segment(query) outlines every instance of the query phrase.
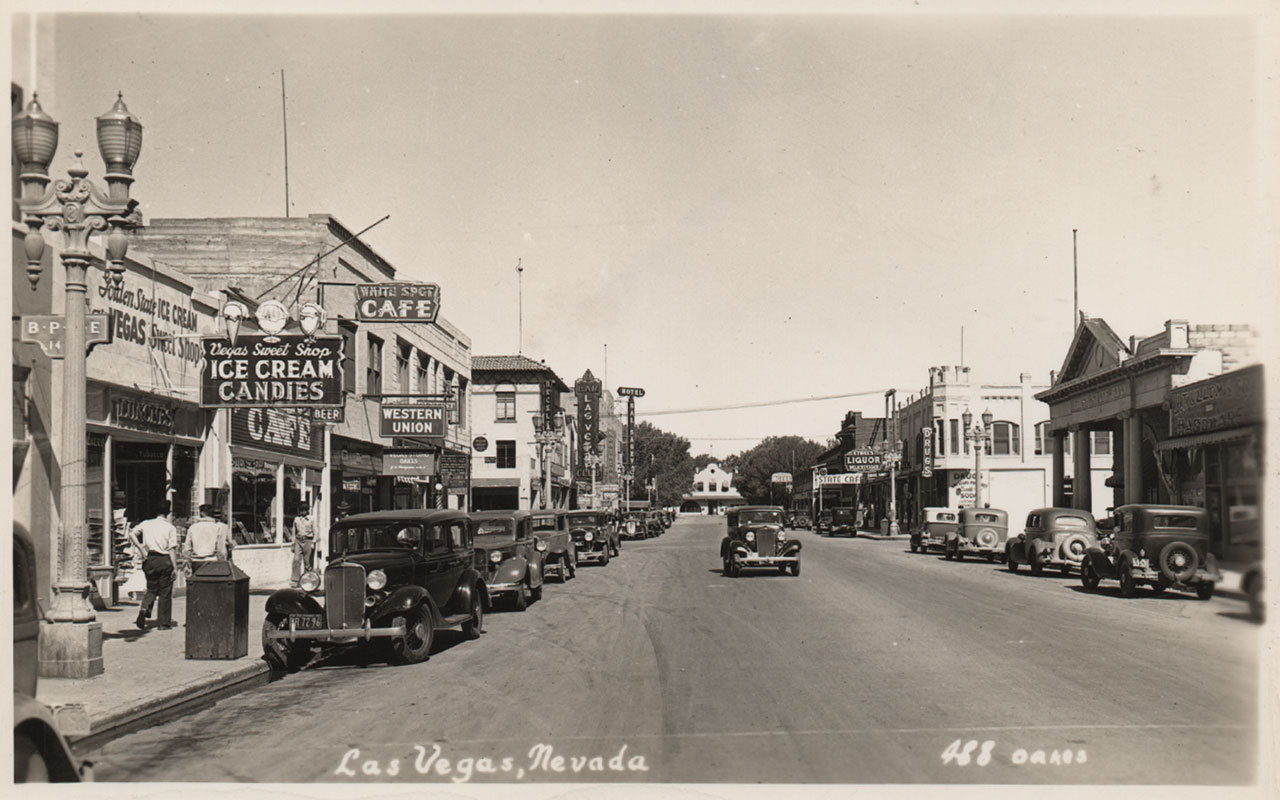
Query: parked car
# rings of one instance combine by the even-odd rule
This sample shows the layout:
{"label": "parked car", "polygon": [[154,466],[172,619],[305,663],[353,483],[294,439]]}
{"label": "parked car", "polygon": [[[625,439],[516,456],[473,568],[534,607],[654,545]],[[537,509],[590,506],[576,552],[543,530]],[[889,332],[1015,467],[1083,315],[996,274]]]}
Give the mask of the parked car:
{"label": "parked car", "polygon": [[789,569],[794,577],[799,575],[801,542],[788,538],[783,527],[783,509],[776,506],[741,506],[727,510],[727,533],[720,545],[724,576],[737,577],[745,568],[773,568],[783,575]]}
{"label": "parked car", "polygon": [[817,532],[821,535],[833,536],[840,535],[847,535],[855,538],[858,531],[857,527],[856,510],[852,508],[836,507],[838,508],[826,509],[821,513]]}
{"label": "parked car", "polygon": [[660,535],[665,532],[666,527],[659,512],[655,511],[650,511],[646,513],[646,523],[648,534],[655,537]]}
{"label": "parked car", "polygon": [[546,542],[547,546],[543,556],[545,578],[548,570],[554,570],[560,582],[564,583],[575,575],[575,566],[577,562],[576,547],[569,531],[567,513],[564,509],[550,509],[532,512],[532,527],[535,537]]}
{"label": "parked car", "polygon": [[68,742],[59,730],[52,711],[36,699],[38,678],[39,629],[44,616],[37,594],[35,549],[29,534],[21,524],[13,523],[13,683],[14,689],[13,726],[14,783],[88,781],[92,779],[92,765],[75,757]]}
{"label": "parked car", "polygon": [[[300,588],[279,589],[268,597],[263,632],[264,657],[276,670],[296,670],[306,665],[317,647],[366,643],[374,639],[390,641],[390,661],[403,665],[427,660],[436,629],[458,627],[470,638],[479,638],[489,600],[484,577],[475,569],[472,521],[461,511],[416,509],[356,514],[337,521],[330,528],[328,561],[322,576],[313,569],[300,576]],[[323,586],[324,606],[314,595]]]}
{"label": "parked car", "polygon": [[993,562],[998,556],[1003,557],[1008,533],[1008,515],[1004,510],[989,508],[961,508],[959,512],[958,526],[955,534],[950,534],[944,547],[944,556],[948,559],[963,560],[965,555],[984,556],[988,562]]}
{"label": "parked car", "polygon": [[648,528],[645,513],[640,511],[627,511],[622,514],[619,528],[621,537],[625,539],[637,539],[648,538]]}
{"label": "parked car", "polygon": [[1065,576],[1079,568],[1088,549],[1098,547],[1098,532],[1095,520],[1090,512],[1077,509],[1048,507],[1033,510],[1028,514],[1024,531],[1009,539],[1005,547],[1005,558],[1008,570],[1016,572],[1020,564],[1027,565],[1033,575],[1039,575],[1045,566],[1056,568]]}
{"label": "parked car", "polygon": [[811,529],[812,525],[812,520],[808,512],[798,511],[792,514],[790,525],[791,529]]}
{"label": "parked car", "polygon": [[917,527],[910,534],[910,551],[925,553],[931,548],[940,550],[944,549],[948,536],[955,534],[958,528],[958,510],[945,507],[924,507],[923,518]]}
{"label": "parked car", "polygon": [[1251,616],[1256,621],[1261,622],[1265,621],[1265,611],[1264,588],[1265,581],[1262,561],[1256,561],[1249,566],[1243,574],[1241,582],[1241,591],[1245,593],[1247,598]]}
{"label": "parked car", "polygon": [[533,533],[532,514],[527,510],[476,512],[471,515],[475,528],[475,566],[485,577],[489,597],[496,599],[509,596],[515,610],[524,611],[530,602],[541,599],[544,576],[544,560],[549,544]]}
{"label": "parked car", "polygon": [[1132,597],[1139,585],[1148,584],[1157,595],[1170,587],[1193,592],[1202,600],[1211,599],[1216,583],[1222,579],[1214,557],[1208,550],[1210,531],[1208,513],[1202,508],[1191,506],[1132,504],[1114,508],[1110,521],[1110,535],[1097,546],[1088,549],[1081,565],[1081,582],[1086,589],[1095,589],[1103,578],[1119,580],[1121,596]]}
{"label": "parked car", "polygon": [[620,554],[620,544],[618,530],[612,523],[609,516],[606,512],[595,510],[574,510],[565,513],[566,523],[574,544],[577,563],[591,561],[607,565],[611,557]]}

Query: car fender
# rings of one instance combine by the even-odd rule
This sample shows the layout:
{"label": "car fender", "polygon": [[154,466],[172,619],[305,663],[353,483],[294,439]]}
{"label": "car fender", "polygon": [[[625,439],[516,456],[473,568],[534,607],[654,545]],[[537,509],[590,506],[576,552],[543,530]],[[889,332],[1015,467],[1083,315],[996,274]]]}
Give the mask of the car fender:
{"label": "car fender", "polygon": [[67,741],[57,730],[51,710],[40,702],[26,695],[14,692],[14,735],[25,734],[39,750],[47,763],[51,782],[76,782],[82,780],[81,763],[74,755]]}
{"label": "car fender", "polygon": [[461,613],[470,609],[473,596],[478,593],[483,611],[490,611],[491,603],[483,578],[477,573],[472,574],[463,576],[450,599],[447,609],[450,613]]}
{"label": "car fender", "polygon": [[368,614],[369,619],[376,622],[392,614],[405,612],[426,602],[433,616],[433,621],[439,621],[440,616],[426,589],[416,585],[407,585],[397,589],[381,601],[376,604]]}
{"label": "car fender", "polygon": [[1098,547],[1091,547],[1086,552],[1084,558],[1088,560],[1099,577],[1103,577],[1112,578],[1116,576],[1116,565],[1104,551]]}
{"label": "car fender", "polygon": [[720,554],[722,559],[726,558],[727,556],[733,540],[728,537],[723,537],[720,547]]}
{"label": "car fender", "polygon": [[265,607],[266,614],[288,614],[323,613],[324,609],[317,600],[303,590],[296,588],[283,588],[274,592],[268,597]]}
{"label": "car fender", "polygon": [[530,570],[530,563],[523,556],[516,556],[501,562],[495,571],[491,583],[511,583],[523,581]]}
{"label": "car fender", "polygon": [[746,557],[750,557],[752,553],[742,542],[734,542],[731,546],[731,550],[734,554]]}
{"label": "car fender", "polygon": [[540,587],[543,583],[543,577],[545,561],[545,552],[540,557],[536,557],[530,560],[528,567],[529,581],[531,587]]}
{"label": "car fender", "polygon": [[1023,563],[1027,561],[1025,554],[1025,537],[1022,533],[1006,542],[1005,552],[1007,556],[1013,558],[1016,562]]}
{"label": "car fender", "polygon": [[795,540],[789,540],[783,544],[781,555],[787,557],[789,557],[799,553],[802,547],[802,542]]}

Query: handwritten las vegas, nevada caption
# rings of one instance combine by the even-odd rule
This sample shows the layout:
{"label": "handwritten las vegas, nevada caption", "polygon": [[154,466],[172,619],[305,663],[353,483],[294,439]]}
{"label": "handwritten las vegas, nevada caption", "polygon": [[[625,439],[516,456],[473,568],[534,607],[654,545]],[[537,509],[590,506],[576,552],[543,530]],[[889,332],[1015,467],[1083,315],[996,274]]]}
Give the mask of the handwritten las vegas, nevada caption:
{"label": "handwritten las vegas, nevada caption", "polygon": [[557,776],[584,775],[599,783],[615,780],[625,773],[645,773],[650,770],[646,756],[629,752],[630,746],[624,743],[616,752],[560,754],[550,744],[536,743],[522,757],[510,755],[459,755],[450,759],[438,742],[430,745],[414,745],[410,753],[383,761],[367,755],[357,748],[347,749],[333,773],[335,778],[390,778],[409,776],[446,780],[456,783],[467,783],[477,776],[491,776],[498,782],[521,781],[538,775]]}

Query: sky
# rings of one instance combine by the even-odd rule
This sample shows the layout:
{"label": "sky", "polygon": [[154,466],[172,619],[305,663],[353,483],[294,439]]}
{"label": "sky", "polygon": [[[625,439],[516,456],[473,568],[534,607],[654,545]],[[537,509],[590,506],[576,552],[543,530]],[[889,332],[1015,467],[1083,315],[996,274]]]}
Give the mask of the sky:
{"label": "sky", "polygon": [[[75,148],[95,151],[92,124],[120,92],[146,128],[133,191],[146,218],[284,215],[281,71],[287,87],[290,214],[331,213],[353,232],[391,214],[363,238],[408,278],[440,283],[443,315],[471,336],[475,354],[524,353],[550,364],[569,384],[588,367],[609,384],[645,387],[638,416],[691,439],[693,452],[727,456],[770,434],[829,438],[847,409],[882,414],[887,387],[903,396],[927,386],[928,366],[962,362],[981,378],[1008,382],[1029,371],[1041,383],[1061,364],[1072,332],[1072,230],[1077,228],[1080,308],[1127,336],[1156,334],[1167,319],[1252,323],[1267,335],[1276,312],[1275,79],[1274,20],[1260,16],[1264,3],[1175,3],[1092,13],[1012,15],[961,2],[941,15],[928,2],[825,5],[827,13],[779,14],[780,6],[701,5],[718,14],[608,13],[615,5],[576,4],[590,13],[379,14],[173,14],[103,4],[110,14],[42,13],[12,16],[13,75],[63,126],[55,171],[64,171]],[[646,412],[852,394],[861,396],[749,409],[646,417]]]}

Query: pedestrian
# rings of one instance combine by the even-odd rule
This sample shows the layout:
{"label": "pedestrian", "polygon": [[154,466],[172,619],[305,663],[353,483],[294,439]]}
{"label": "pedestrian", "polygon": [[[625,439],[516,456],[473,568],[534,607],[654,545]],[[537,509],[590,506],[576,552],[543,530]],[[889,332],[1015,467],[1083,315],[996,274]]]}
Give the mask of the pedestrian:
{"label": "pedestrian", "polygon": [[309,505],[304,501],[299,506],[293,522],[293,561],[291,579],[291,585],[296,588],[300,586],[300,578],[303,571],[310,571],[313,566],[315,543],[314,525],[309,516]]}
{"label": "pedestrian", "polygon": [[157,628],[162,630],[177,627],[172,618],[172,591],[177,569],[178,534],[170,519],[170,502],[166,500],[159,503],[156,516],[139,524],[128,532],[129,539],[136,549],[144,555],[142,567],[146,580],[146,593],[136,621],[136,627],[144,630],[154,604],[159,601],[157,613]]}
{"label": "pedestrian", "polygon": [[185,550],[186,554],[192,565],[193,572],[200,565],[214,561],[229,560],[230,556],[231,540],[228,527],[214,517],[214,509],[211,505],[203,504],[198,508],[199,518],[188,529]]}

